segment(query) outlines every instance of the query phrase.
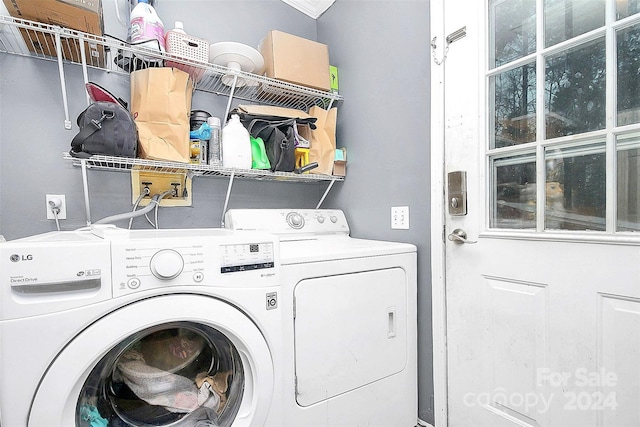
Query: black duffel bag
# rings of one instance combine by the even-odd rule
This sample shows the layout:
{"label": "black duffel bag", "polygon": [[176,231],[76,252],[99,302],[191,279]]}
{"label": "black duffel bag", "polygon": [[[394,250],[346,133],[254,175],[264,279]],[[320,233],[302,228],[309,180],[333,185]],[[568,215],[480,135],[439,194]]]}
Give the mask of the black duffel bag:
{"label": "black duffel bag", "polygon": [[290,172],[294,171],[296,162],[295,153],[297,131],[296,130],[298,125],[308,125],[313,129],[315,129],[316,118],[296,118],[245,113],[234,110],[231,114],[238,114],[241,121],[252,137],[262,139],[264,143],[267,156],[271,165],[271,171],[275,171]]}
{"label": "black duffel bag", "polygon": [[138,137],[137,128],[132,115],[128,110],[118,103],[102,101],[98,101],[91,104],[78,116],[77,121],[80,131],[72,140],[71,145],[70,155],[80,158],[87,158],[95,154],[124,157],[137,157]]}

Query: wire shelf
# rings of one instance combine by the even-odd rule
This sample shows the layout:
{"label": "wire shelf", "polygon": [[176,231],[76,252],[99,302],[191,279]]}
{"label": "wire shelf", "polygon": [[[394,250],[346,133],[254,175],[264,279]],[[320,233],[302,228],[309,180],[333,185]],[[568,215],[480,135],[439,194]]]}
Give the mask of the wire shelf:
{"label": "wire shelf", "polygon": [[[126,77],[132,72],[142,68],[162,66],[167,62],[175,65],[196,77],[195,89],[224,96],[230,96],[247,101],[308,111],[313,105],[328,109],[344,99],[339,94],[312,89],[265,77],[220,66],[203,61],[193,60],[170,54],[163,54],[137,46],[128,44],[116,38],[98,36],[56,26],[0,15],[0,52],[56,61],[60,55],[63,61],[101,70]],[[236,77],[237,82],[233,90],[229,83]]]}
{"label": "wire shelf", "polygon": [[[307,173],[299,174],[287,172],[273,172],[266,170],[259,170],[255,169],[245,170],[220,167],[219,166],[163,161],[135,158],[129,158],[99,155],[94,155],[84,160],[88,168],[123,171],[134,169],[162,173],[191,173],[195,176],[212,177],[234,177],[240,179],[262,180],[269,181],[301,182],[306,183],[322,181],[344,181],[344,176],[335,176]],[[63,152],[63,158],[72,161],[74,165],[81,166],[81,159],[72,156],[67,152]]]}

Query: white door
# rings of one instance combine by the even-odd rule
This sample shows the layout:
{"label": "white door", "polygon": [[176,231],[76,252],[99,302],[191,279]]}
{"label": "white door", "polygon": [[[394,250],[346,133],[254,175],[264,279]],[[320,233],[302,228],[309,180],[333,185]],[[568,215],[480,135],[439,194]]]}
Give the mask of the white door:
{"label": "white door", "polygon": [[[640,426],[640,169],[640,1],[628,0],[440,0],[432,2],[431,17],[434,39],[433,87],[435,184],[440,190],[433,199],[444,211],[433,223],[444,228],[442,240],[434,239],[434,298],[436,402],[436,424],[456,426]],[[449,172],[466,171],[466,186],[447,189]],[[463,208],[466,189],[466,215],[454,212]],[[446,349],[446,356],[438,358],[438,347]]]}

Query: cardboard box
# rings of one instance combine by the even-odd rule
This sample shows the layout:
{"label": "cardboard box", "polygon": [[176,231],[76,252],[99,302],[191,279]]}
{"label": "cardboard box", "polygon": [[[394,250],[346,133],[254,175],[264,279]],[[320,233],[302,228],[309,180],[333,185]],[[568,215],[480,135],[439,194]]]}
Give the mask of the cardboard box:
{"label": "cardboard box", "polygon": [[103,35],[103,30],[102,9],[101,0],[2,0],[11,16],[17,18],[41,22],[47,24],[60,26],[96,35]]}
{"label": "cardboard box", "polygon": [[330,78],[331,92],[336,94],[340,93],[339,92],[338,67],[334,66],[330,66]]}
{"label": "cardboard box", "polygon": [[330,91],[329,58],[329,53],[327,45],[276,30],[271,30],[262,42],[260,48],[265,61],[265,75],[270,78],[325,91]]}
{"label": "cardboard box", "polygon": [[336,149],[335,156],[333,171],[333,176],[346,176],[346,167],[347,159],[346,148],[339,148],[341,149]]}
{"label": "cardboard box", "polygon": [[[46,24],[60,26],[87,33],[97,35],[103,35],[103,25],[101,0],[2,0],[12,17],[41,22]],[[28,30],[21,28],[20,31],[26,45],[30,51],[42,55],[56,57],[56,52],[55,36],[47,33]],[[104,50],[102,46],[85,42],[85,51],[87,64],[100,67],[104,66]],[[80,62],[79,44],[77,40],[61,37],[62,54],[65,59],[76,62]]]}
{"label": "cardboard box", "polygon": [[[30,51],[40,55],[45,55],[55,57],[57,56],[56,50],[55,37],[51,34],[33,31],[20,28],[20,31],[27,47]],[[96,43],[92,43],[85,39],[84,45],[86,62],[89,66],[104,67],[105,61],[104,47]],[[81,63],[81,56],[79,43],[78,39],[61,37],[61,47],[63,58],[77,63]]]}

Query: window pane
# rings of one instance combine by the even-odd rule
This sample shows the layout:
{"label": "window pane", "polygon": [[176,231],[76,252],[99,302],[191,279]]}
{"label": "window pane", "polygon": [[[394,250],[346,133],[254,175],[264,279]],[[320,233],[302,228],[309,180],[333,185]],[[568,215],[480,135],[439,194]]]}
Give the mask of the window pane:
{"label": "window pane", "polygon": [[535,33],[536,25],[535,17],[536,5],[535,0],[494,0],[491,5],[490,24],[493,44],[492,53],[495,59],[489,62],[497,67],[513,60],[521,58],[535,51],[536,43],[536,37]]}
{"label": "window pane", "polygon": [[536,80],[535,62],[515,69],[507,71],[491,78],[490,83],[490,88],[494,93],[494,132],[492,136],[491,147],[496,148],[515,145],[535,141],[536,137],[536,102],[535,84]]}
{"label": "window pane", "polygon": [[494,201],[492,205],[491,228],[523,229],[536,227],[536,177],[535,154],[524,155],[498,159],[493,160]]}
{"label": "window pane", "polygon": [[605,0],[544,0],[545,22],[545,46],[548,47],[603,26],[605,23]]}
{"label": "window pane", "polygon": [[640,0],[616,0],[615,5],[616,3],[616,20],[622,19],[637,13],[640,12]]}
{"label": "window pane", "polygon": [[618,138],[617,148],[617,231],[640,231],[640,134],[632,135]]}
{"label": "window pane", "polygon": [[596,144],[580,147],[556,149],[550,149],[545,152],[546,167],[545,212],[545,229],[586,230],[605,231],[606,195],[606,181],[605,146],[604,141]]}
{"label": "window pane", "polygon": [[617,125],[623,125],[640,122],[640,24],[620,31],[617,34]]}
{"label": "window pane", "polygon": [[545,81],[546,139],[562,136],[577,134],[604,128],[605,124],[605,42],[602,38],[550,57],[547,59]]}

